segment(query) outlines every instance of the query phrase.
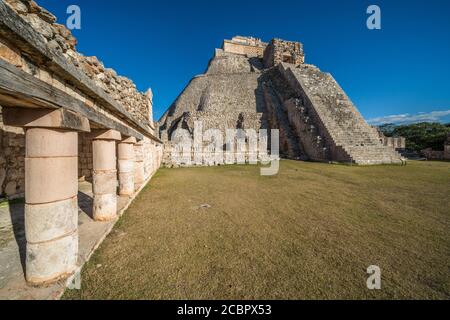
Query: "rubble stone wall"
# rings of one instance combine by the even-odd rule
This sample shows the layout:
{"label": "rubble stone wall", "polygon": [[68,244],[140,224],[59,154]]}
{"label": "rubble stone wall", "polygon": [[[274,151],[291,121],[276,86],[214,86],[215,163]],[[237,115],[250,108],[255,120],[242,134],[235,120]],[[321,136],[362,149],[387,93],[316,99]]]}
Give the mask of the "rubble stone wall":
{"label": "rubble stone wall", "polygon": [[401,150],[406,148],[406,139],[403,137],[383,137],[382,140],[383,145],[386,146],[393,148],[395,150]]}
{"label": "rubble stone wall", "polygon": [[25,161],[25,137],[23,129],[15,127],[4,126],[2,121],[1,106],[0,109],[0,150],[3,152],[0,152],[0,198],[6,196],[10,198],[19,197],[23,195],[25,188],[25,175],[24,171]]}
{"label": "rubble stone wall", "polygon": [[421,151],[421,153],[429,160],[444,160],[445,153],[444,151],[440,151],[432,150],[432,148],[428,148]]}
{"label": "rubble stone wall", "polygon": [[450,160],[450,144],[448,144],[444,146],[444,159],[446,160]]}
{"label": "rubble stone wall", "polygon": [[[81,70],[101,88],[136,118],[141,122],[148,124],[152,113],[152,104],[151,97],[145,93],[141,93],[136,89],[136,85],[130,79],[118,75],[113,69],[107,68],[95,56],[87,57],[76,51],[77,40],[65,26],[56,22],[56,17],[45,9],[41,7],[33,0],[3,0],[37,31],[41,34],[51,49],[61,52],[73,65]],[[1,58],[21,68],[25,71],[38,77],[42,80],[52,84],[58,87],[74,96],[86,101],[87,104],[95,105],[95,101],[89,101],[89,97],[84,96],[78,89],[72,87],[63,80],[39,66],[34,65],[26,56],[22,56],[20,51],[4,41],[0,43],[0,58]]]}
{"label": "rubble stone wall", "polygon": [[207,75],[222,74],[244,73],[259,72],[264,68],[259,58],[250,59],[245,56],[240,55],[236,54],[231,54],[220,49],[217,49],[215,56],[210,62],[206,73]]}
{"label": "rubble stone wall", "polygon": [[78,137],[78,175],[81,180],[92,182],[93,159],[93,155],[92,140],[89,136],[89,134],[84,133],[80,133]]}
{"label": "rubble stone wall", "polygon": [[277,39],[273,39],[269,44],[266,49],[264,53],[264,63],[267,68],[275,66],[281,63],[289,63],[298,66],[305,62],[305,57],[302,44],[298,42],[294,42]]}
{"label": "rubble stone wall", "polygon": [[262,58],[267,44],[256,38],[236,36],[229,40],[224,40],[223,47],[222,47],[225,52],[233,53],[247,56],[248,57],[258,57]]}
{"label": "rubble stone wall", "polygon": [[[62,78],[50,70],[46,65],[17,48],[15,44],[11,39],[3,37],[0,41],[0,59],[13,65],[25,72],[41,80],[81,101],[85,107],[92,108],[97,112],[119,124],[129,126],[129,120],[140,124],[150,132],[154,133],[152,106],[153,93],[150,89],[145,93],[139,92],[133,82],[125,77],[119,76],[113,69],[107,68],[95,57],[87,57],[76,51],[77,40],[65,26],[57,23],[55,16],[32,0],[2,0],[36,31],[40,34],[42,41],[46,44],[50,51],[61,54],[65,57],[68,64],[81,71],[129,114],[131,118],[125,118],[121,115],[113,112],[100,101],[84,93],[82,89],[74,85],[68,80]],[[25,138],[23,129],[4,126],[1,116],[1,105],[0,108],[0,140],[1,144],[0,161],[0,198],[5,197],[11,198],[23,195],[24,189],[24,172]],[[79,177],[89,180],[92,178],[92,148],[91,141],[86,138],[84,134],[79,134]]]}
{"label": "rubble stone wall", "polygon": [[147,179],[154,175],[155,173],[161,165],[163,156],[163,148],[161,144],[157,144],[154,140],[148,138],[144,138],[143,149],[144,155],[144,171],[145,179]]}

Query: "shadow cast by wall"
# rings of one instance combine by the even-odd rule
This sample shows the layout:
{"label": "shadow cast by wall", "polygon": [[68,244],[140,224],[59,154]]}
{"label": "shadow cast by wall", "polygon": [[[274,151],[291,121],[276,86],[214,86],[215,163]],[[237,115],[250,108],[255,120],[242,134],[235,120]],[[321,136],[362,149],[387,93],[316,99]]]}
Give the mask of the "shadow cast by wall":
{"label": "shadow cast by wall", "polygon": [[13,231],[16,243],[17,243],[19,250],[20,259],[24,275],[26,271],[26,252],[27,246],[25,232],[25,204],[24,199],[13,200],[9,201],[9,212],[11,219]]}
{"label": "shadow cast by wall", "polygon": [[78,197],[78,204],[79,210],[80,210],[90,217],[92,220],[93,218],[93,198],[90,196],[80,191],[79,190]]}

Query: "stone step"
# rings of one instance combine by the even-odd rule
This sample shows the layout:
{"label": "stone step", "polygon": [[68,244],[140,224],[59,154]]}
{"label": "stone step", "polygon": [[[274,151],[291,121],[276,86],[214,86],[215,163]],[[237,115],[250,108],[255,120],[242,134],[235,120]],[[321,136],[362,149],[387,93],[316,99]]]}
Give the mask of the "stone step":
{"label": "stone step", "polygon": [[373,164],[376,163],[392,163],[401,162],[401,156],[393,150],[382,145],[377,132],[370,126],[365,121],[339,86],[331,76],[322,72],[317,68],[306,65],[297,68],[290,68],[300,86],[309,97],[314,108],[332,139],[334,144],[343,148],[348,155],[357,163]]}

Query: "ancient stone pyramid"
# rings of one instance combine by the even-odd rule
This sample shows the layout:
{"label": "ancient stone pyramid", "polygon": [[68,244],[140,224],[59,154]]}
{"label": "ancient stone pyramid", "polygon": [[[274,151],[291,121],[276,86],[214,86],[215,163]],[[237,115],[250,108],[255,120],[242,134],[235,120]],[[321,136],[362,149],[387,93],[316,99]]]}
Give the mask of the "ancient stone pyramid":
{"label": "ancient stone pyramid", "polygon": [[235,128],[246,129],[280,129],[280,155],[286,158],[330,162],[341,162],[367,165],[401,163],[401,156],[391,148],[382,145],[377,131],[366,122],[342,89],[330,74],[321,72],[317,67],[304,63],[303,47],[300,43],[274,39],[269,43],[265,43],[258,39],[238,36],[230,40],[225,40],[222,49],[217,49],[204,75],[195,76],[160,120],[160,132],[162,140],[166,143],[165,163],[170,165],[171,138],[176,129],[183,128],[193,134],[195,121],[202,121],[204,130],[215,128],[223,130]]}

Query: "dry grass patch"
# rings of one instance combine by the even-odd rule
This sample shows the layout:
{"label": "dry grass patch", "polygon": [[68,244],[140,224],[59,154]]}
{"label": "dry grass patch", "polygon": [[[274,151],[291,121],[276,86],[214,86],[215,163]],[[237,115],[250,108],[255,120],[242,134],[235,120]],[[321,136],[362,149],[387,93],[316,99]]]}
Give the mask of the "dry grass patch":
{"label": "dry grass patch", "polygon": [[[325,299],[437,298],[450,299],[450,179],[448,162],[412,162],[407,167],[393,166],[361,167],[282,161],[280,174],[273,177],[261,177],[257,166],[234,166],[180,169],[161,169],[128,210],[115,229],[83,270],[81,291],[67,291],[65,299]],[[366,268],[374,263],[382,268],[382,291],[369,291],[366,287]]]}

